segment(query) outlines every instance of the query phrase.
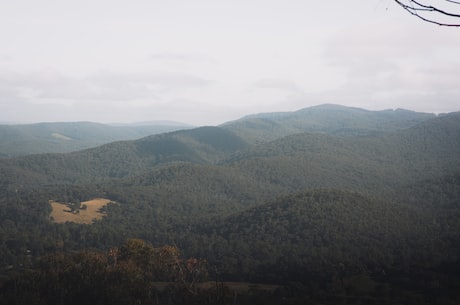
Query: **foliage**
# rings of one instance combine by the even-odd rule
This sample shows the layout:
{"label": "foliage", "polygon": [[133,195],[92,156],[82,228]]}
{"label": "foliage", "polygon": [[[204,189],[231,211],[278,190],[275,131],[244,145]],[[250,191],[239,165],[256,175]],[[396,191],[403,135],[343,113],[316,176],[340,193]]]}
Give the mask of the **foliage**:
{"label": "foliage", "polygon": [[[319,133],[306,132],[285,136],[269,141],[246,142],[245,129],[229,131],[226,126],[202,128],[153,136],[134,141],[118,142],[71,154],[46,154],[0,160],[0,272],[4,298],[14,305],[50,290],[55,297],[46,297],[47,302],[60,304],[64,293],[83,303],[81,291],[90,291],[95,304],[131,302],[134,294],[153,304],[202,304],[235,303],[294,304],[376,303],[456,304],[460,288],[460,235],[458,198],[460,194],[460,116],[456,113],[428,119],[413,113],[379,112],[378,116],[399,117],[400,127],[371,129],[364,112],[353,110],[350,120],[360,126],[352,131],[334,126]],[[93,198],[108,198],[115,202],[104,207],[105,217],[88,226],[72,223],[54,224],[49,219],[49,200],[83,202]],[[225,280],[276,283],[284,288],[272,292],[251,291],[237,296],[220,282]],[[203,292],[198,284],[206,276],[217,281],[212,291]],[[276,115],[268,118],[271,122],[285,116],[287,121],[277,120],[277,124],[289,129],[289,115]],[[153,284],[157,281],[175,282],[174,288],[160,289]],[[92,295],[93,287],[80,281],[94,284],[107,298]],[[30,287],[23,299],[13,287]],[[36,276],[49,277],[48,284],[39,284]],[[331,117],[323,107],[315,112]],[[92,273],[83,270],[83,265],[91,266]],[[375,122],[384,125],[387,118]],[[186,261],[180,257],[197,257]]]}
{"label": "foliage", "polygon": [[[3,304],[22,304],[26,302],[33,304],[157,304],[160,299],[167,299],[178,294],[185,298],[193,299],[198,292],[196,284],[206,279],[206,261],[191,258],[186,260],[180,259],[177,247],[167,246],[156,248],[142,240],[136,239],[130,239],[118,250],[113,248],[108,254],[92,251],[85,251],[73,254],[55,253],[43,257],[38,261],[35,269],[25,271],[13,276],[1,286],[0,295]],[[157,281],[165,281],[164,285],[160,285]]]}
{"label": "foliage", "polygon": [[434,118],[434,114],[419,113],[401,109],[394,110],[374,111],[369,111],[357,108],[353,108],[337,105],[326,105],[328,104],[303,109],[293,112],[271,113],[264,113],[245,117],[241,119],[223,124],[222,127],[234,132],[249,142],[259,143],[272,141],[287,136],[306,132],[311,133],[324,133],[336,135],[349,135],[353,136],[362,135],[372,135],[395,131],[409,128],[423,122]]}

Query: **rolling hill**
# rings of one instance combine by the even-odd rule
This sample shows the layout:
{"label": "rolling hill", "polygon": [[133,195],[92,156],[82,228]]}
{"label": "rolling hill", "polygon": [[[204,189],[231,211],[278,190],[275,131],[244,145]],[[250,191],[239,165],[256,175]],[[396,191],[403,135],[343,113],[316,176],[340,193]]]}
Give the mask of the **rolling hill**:
{"label": "rolling hill", "polygon": [[[457,173],[460,167],[458,156],[460,155],[460,126],[459,114],[451,114],[423,122],[413,127],[395,132],[375,135],[346,136],[322,133],[300,133],[257,145],[251,145],[235,134],[221,127],[204,127],[152,136],[132,141],[121,141],[82,151],[65,154],[47,154],[27,156],[0,160],[0,166],[4,174],[0,181],[10,189],[19,184],[23,188],[38,188],[42,185],[52,185],[106,183],[114,183],[120,180],[126,185],[134,185],[137,177],[146,177],[172,171],[175,176],[165,175],[171,179],[163,182],[187,189],[187,183],[178,184],[183,179],[181,171],[175,172],[179,163],[192,176],[199,175],[189,181],[203,181],[202,185],[206,185],[206,170],[195,173],[198,165],[220,173],[223,177],[212,176],[208,181],[216,180],[229,185],[241,185],[228,182],[230,178],[236,181],[245,181],[246,188],[254,188],[253,196],[248,196],[250,202],[257,202],[255,198],[285,194],[305,189],[322,187],[351,190],[369,193],[375,196],[389,195],[402,186],[426,179],[431,179]],[[239,194],[240,189],[230,189],[228,193]],[[199,187],[204,192],[208,192],[207,187]]]}
{"label": "rolling hill", "polygon": [[434,118],[435,114],[424,113],[420,113],[402,109],[378,111],[371,111],[362,109],[330,104],[316,106],[302,109],[293,112],[265,113],[247,116],[235,121],[225,123],[221,126],[236,133],[248,141],[257,143],[271,141],[289,135],[306,132],[317,132],[338,135],[372,135],[384,132],[391,132],[411,127],[426,120]]}
{"label": "rolling hill", "polygon": [[[394,131],[407,128],[428,119],[434,118],[434,114],[420,113],[400,109],[380,111],[372,111],[335,105],[321,105],[292,112],[259,114],[248,116],[238,120],[225,123],[219,126],[238,135],[244,142],[257,143],[269,141],[285,136],[303,132],[321,132],[340,135],[350,135],[371,134]],[[10,157],[46,153],[66,153],[98,146],[112,142],[137,139],[151,135],[192,128],[192,126],[173,122],[163,122],[159,121],[134,124],[115,124],[111,125],[89,122],[53,123],[44,123],[17,125],[0,125],[0,157]]]}
{"label": "rolling hill", "polygon": [[123,140],[131,140],[141,138],[149,135],[162,133],[182,129],[192,128],[190,126],[179,123],[174,124],[158,123],[152,122],[147,125],[122,125],[124,126],[110,125],[88,122],[72,122],[70,123],[45,123],[14,125],[0,125],[0,157],[10,157],[43,153],[65,153],[102,145],[111,142]]}
{"label": "rolling hill", "polygon": [[[443,297],[453,304],[459,295],[447,293],[460,287],[460,250],[459,202],[460,186],[460,112],[436,116],[400,110],[377,112],[328,105],[292,113],[258,115],[215,127],[203,127],[154,135],[135,140],[114,142],[93,148],[65,154],[42,154],[0,159],[0,207],[1,267],[25,265],[23,252],[29,249],[35,258],[54,251],[75,251],[88,248],[103,251],[121,244],[128,238],[141,238],[156,245],[175,244],[187,256],[206,258],[213,277],[227,280],[277,283],[288,287],[283,297],[306,298],[296,303],[366,302],[370,300],[376,304],[411,302],[421,304],[448,304]],[[85,201],[93,198],[106,198],[114,202],[104,207],[105,217],[89,225],[70,223],[56,224],[49,221],[50,208],[48,201]]]}
{"label": "rolling hill", "polygon": [[[431,221],[429,214],[411,207],[403,207],[391,202],[385,202],[366,197],[359,193],[329,189],[316,189],[280,197],[267,203],[202,224],[193,229],[198,236],[206,236],[211,246],[209,250],[201,249],[203,257],[213,257],[211,251],[219,251],[225,263],[213,262],[226,267],[226,272],[237,269],[242,262],[251,262],[247,269],[247,278],[254,281],[279,282],[308,279],[315,273],[339,271],[330,269],[344,267],[343,272],[351,272],[371,266],[371,272],[379,271],[392,263],[402,249],[412,258],[420,254],[414,249],[419,249],[430,241],[426,238],[432,235],[430,231],[437,229],[427,224]],[[223,238],[220,245],[213,238],[213,233]],[[265,270],[264,276],[269,278],[261,278],[256,270]],[[325,270],[319,263],[330,266]]]}

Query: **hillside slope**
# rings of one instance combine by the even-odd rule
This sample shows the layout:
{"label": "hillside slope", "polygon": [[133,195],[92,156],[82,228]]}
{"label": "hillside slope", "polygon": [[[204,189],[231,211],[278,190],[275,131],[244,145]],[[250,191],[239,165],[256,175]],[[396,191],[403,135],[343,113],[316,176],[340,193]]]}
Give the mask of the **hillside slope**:
{"label": "hillside slope", "polygon": [[153,124],[142,126],[114,126],[89,122],[73,122],[69,123],[43,123],[19,125],[0,125],[0,157],[10,157],[44,153],[65,153],[84,149],[97,146],[116,141],[125,140],[133,140],[150,135],[190,128],[191,127],[184,124],[169,125]]}
{"label": "hillside slope", "polygon": [[232,131],[248,141],[257,143],[271,141],[289,135],[306,132],[318,132],[336,135],[373,135],[388,132],[392,132],[414,126],[426,120],[434,118],[435,114],[421,113],[400,109],[395,110],[373,111],[357,108],[326,104],[307,108],[292,112],[269,113],[265,113],[248,116],[241,119],[223,124],[222,127]]}
{"label": "hillside slope", "polygon": [[[420,249],[434,233],[435,228],[430,227],[430,215],[419,210],[369,198],[359,193],[328,189],[316,189],[289,195],[229,216],[212,220],[205,224],[198,225],[194,230],[195,234],[206,237],[210,250],[196,249],[203,257],[212,257],[212,251],[220,252],[219,262],[211,262],[220,266],[225,266],[227,272],[238,269],[242,262],[250,279],[271,282],[300,281],[316,277],[321,272],[332,272],[342,264],[350,274],[369,265],[377,270],[392,263],[400,252],[405,252],[409,259],[420,254],[414,249]],[[257,273],[261,273],[272,278],[259,278]],[[216,241],[213,234],[219,235],[223,239]],[[324,265],[330,266],[325,270]]]}
{"label": "hillside slope", "polygon": [[[212,163],[237,150],[246,148],[248,144],[230,132],[218,127],[201,127],[195,129],[179,131],[146,137],[138,140],[113,142],[94,148],[67,154],[41,154],[5,159],[0,159],[0,167],[9,173],[2,178],[24,185],[73,183],[89,183],[105,181],[131,176],[139,175],[152,170],[159,166],[176,162],[188,162],[201,164]],[[17,169],[15,174],[13,168]]]}
{"label": "hillside slope", "polygon": [[[174,244],[186,255],[206,259],[213,279],[280,283],[288,287],[283,293],[288,297],[306,294],[306,299],[291,304],[323,303],[330,304],[374,301],[378,304],[405,304],[406,299],[415,304],[447,304],[446,296],[453,305],[458,295],[449,291],[460,291],[460,234],[458,197],[460,193],[460,113],[453,113],[426,120],[404,129],[366,134],[323,132],[303,132],[256,144],[223,127],[204,127],[150,136],[138,140],[114,142],[82,151],[65,154],[46,154],[0,159],[0,240],[0,266],[3,274],[33,265],[35,258],[53,252],[71,252],[84,249],[97,249],[103,253],[130,238],[142,238],[156,245]],[[82,202],[93,198],[105,198],[114,201],[103,208],[106,216],[90,225],[71,223],[51,223],[49,199],[64,202]]]}

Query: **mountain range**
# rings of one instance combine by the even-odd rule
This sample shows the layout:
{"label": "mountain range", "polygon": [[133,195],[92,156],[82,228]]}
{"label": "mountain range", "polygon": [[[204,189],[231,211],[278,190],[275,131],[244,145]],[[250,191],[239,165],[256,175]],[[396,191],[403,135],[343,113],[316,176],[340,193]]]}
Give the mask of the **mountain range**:
{"label": "mountain range", "polygon": [[161,121],[157,122],[147,122],[140,124],[112,124],[112,125],[89,122],[73,122],[45,123],[10,125],[0,125],[0,157],[10,157],[33,154],[46,153],[63,153],[75,151],[97,146],[111,142],[125,140],[131,140],[141,138],[153,134],[157,134],[182,129],[192,128],[192,126],[180,123],[172,122]]}
{"label": "mountain range", "polygon": [[[447,287],[460,285],[460,273],[450,272],[460,267],[460,204],[460,112],[438,115],[399,110],[371,111],[334,105],[323,105],[292,112],[253,115],[220,125],[186,129],[151,135],[138,139],[113,142],[79,151],[27,155],[0,159],[0,210],[3,266],[21,264],[23,249],[28,249],[37,257],[56,250],[56,241],[62,241],[67,252],[90,248],[104,250],[122,243],[127,238],[141,238],[157,245],[174,243],[187,255],[206,258],[216,275],[228,280],[265,282],[284,284],[298,282],[309,295],[321,299],[321,290],[331,298],[338,294],[350,297],[363,296],[398,302],[407,298],[441,304]],[[54,224],[49,220],[50,208],[48,201],[83,201],[104,196],[114,202],[104,208],[105,217],[91,225],[70,223]],[[382,285],[394,291],[380,296]],[[454,300],[458,295],[447,296]],[[357,279],[365,279],[365,285]]]}
{"label": "mountain range", "polygon": [[[244,140],[251,143],[257,143],[269,141],[288,135],[305,132],[320,132],[341,135],[351,135],[366,134],[393,131],[409,127],[428,119],[435,118],[434,114],[415,112],[401,109],[380,111],[373,111],[336,105],[323,105],[303,109],[294,112],[266,113],[247,116],[235,121],[227,122],[219,126],[238,135]],[[10,157],[43,153],[66,153],[98,146],[115,141],[134,140],[150,135],[159,134],[179,130],[191,129],[194,127],[183,123],[164,121],[154,121],[132,124],[104,124],[89,122],[45,123],[13,125],[0,125],[0,157]]]}

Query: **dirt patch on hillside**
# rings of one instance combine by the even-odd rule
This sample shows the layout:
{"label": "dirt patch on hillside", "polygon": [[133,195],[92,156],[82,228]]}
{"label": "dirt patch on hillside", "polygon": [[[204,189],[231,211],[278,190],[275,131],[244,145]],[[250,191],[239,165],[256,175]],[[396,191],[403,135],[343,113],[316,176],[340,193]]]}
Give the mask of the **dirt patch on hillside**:
{"label": "dirt patch on hillside", "polygon": [[73,211],[71,207],[67,204],[54,201],[49,202],[52,208],[50,219],[54,222],[58,223],[73,222],[83,224],[92,224],[94,220],[98,220],[105,216],[105,213],[101,212],[101,208],[113,201],[103,198],[97,198],[92,200],[81,202],[81,208],[77,210]]}

